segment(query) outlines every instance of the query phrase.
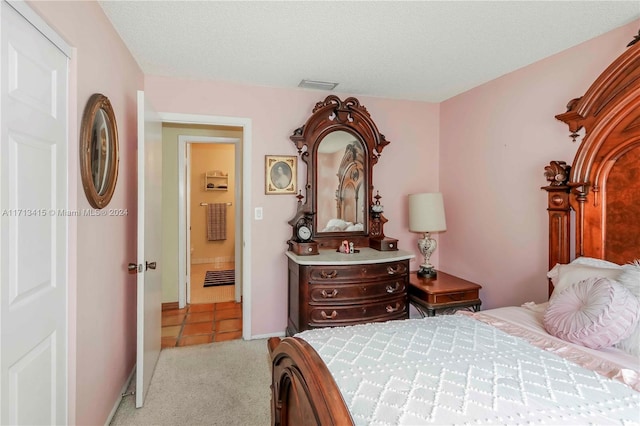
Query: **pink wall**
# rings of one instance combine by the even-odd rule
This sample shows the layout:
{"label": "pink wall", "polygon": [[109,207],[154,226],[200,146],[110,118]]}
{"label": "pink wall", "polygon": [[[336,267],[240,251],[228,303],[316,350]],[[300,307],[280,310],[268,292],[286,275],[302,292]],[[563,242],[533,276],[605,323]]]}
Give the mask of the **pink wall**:
{"label": "pink wall", "polygon": [[544,168],[552,159],[571,162],[580,142],[572,143],[567,126],[553,117],[563,112],[569,100],[583,95],[589,86],[608,65],[624,51],[626,45],[637,32],[639,20],[604,35],[466,92],[441,104],[440,139],[440,187],[445,199],[448,230],[440,236],[440,269],[483,284],[481,295],[484,309],[530,301],[543,302],[547,297],[548,228],[546,192],[540,189],[546,182],[543,175]]}
{"label": "pink wall", "polygon": [[129,209],[127,217],[80,217],[70,226],[77,231],[71,235],[70,249],[77,256],[72,262],[70,274],[77,281],[70,284],[70,384],[70,401],[69,420],[71,424],[104,424],[123,386],[135,363],[136,341],[135,327],[136,277],[126,274],[126,265],[136,257],[136,91],[143,87],[143,74],[98,4],[94,2],[56,2],[29,2],[29,4],[75,49],[70,85],[77,95],[70,100],[72,110],[77,116],[71,118],[71,176],[70,185],[73,192],[71,209],[90,209],[78,177],[78,132],[84,108],[91,94],[101,93],[109,97],[115,111],[120,145],[120,161],[118,181],[114,196],[108,207]]}
{"label": "pink wall", "polygon": [[[242,117],[251,119],[253,131],[252,150],[252,204],[244,208],[263,207],[264,221],[252,221],[252,243],[250,247],[252,260],[252,276],[243,278],[251,281],[252,295],[252,336],[283,332],[286,326],[287,292],[286,240],[291,236],[291,230],[287,222],[295,214],[296,196],[264,195],[264,155],[297,155],[297,150],[288,137],[307,120],[315,103],[327,97],[327,92],[236,85],[227,83],[145,76],[145,92],[152,104],[160,112]],[[365,97],[359,97],[361,103],[365,105],[381,131],[391,143],[384,150],[374,173],[374,187],[380,191],[389,221],[384,232],[400,240],[400,248],[416,252],[414,235],[407,231],[406,196],[410,191],[435,190],[438,185],[438,106],[432,104]],[[304,163],[299,162],[300,174],[306,173]],[[412,268],[417,269],[417,262],[412,262]]]}

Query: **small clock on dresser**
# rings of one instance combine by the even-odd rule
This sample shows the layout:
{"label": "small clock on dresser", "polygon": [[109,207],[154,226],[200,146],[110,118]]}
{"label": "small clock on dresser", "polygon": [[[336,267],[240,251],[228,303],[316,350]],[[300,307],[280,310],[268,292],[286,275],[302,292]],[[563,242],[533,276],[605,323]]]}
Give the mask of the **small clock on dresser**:
{"label": "small clock on dresser", "polygon": [[288,222],[292,227],[293,234],[291,238],[288,242],[289,246],[289,250],[298,255],[318,255],[318,243],[312,240],[313,233],[312,229],[313,223],[312,218],[313,214],[302,210],[299,210],[292,220]]}
{"label": "small clock on dresser", "polygon": [[311,240],[311,238],[312,234],[311,229],[307,224],[303,223],[299,224],[298,224],[296,232],[297,237],[299,242],[307,242]]}

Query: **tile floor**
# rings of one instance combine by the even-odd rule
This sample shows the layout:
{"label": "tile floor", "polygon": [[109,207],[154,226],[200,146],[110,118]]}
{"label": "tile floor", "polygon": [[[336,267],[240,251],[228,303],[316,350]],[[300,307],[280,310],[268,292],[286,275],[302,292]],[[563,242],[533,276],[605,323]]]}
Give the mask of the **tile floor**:
{"label": "tile floor", "polygon": [[189,304],[186,308],[180,309],[170,305],[163,307],[162,316],[162,348],[180,346],[186,346],[238,339],[242,338],[242,304],[234,301],[214,303]]}

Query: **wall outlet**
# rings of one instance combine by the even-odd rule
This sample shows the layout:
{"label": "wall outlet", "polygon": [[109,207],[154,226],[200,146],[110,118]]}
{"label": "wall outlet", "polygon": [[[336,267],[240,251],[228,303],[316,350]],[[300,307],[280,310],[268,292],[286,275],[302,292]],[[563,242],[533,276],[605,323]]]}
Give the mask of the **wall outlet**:
{"label": "wall outlet", "polygon": [[254,211],[254,219],[257,220],[262,220],[263,218],[263,208],[261,207],[256,207]]}

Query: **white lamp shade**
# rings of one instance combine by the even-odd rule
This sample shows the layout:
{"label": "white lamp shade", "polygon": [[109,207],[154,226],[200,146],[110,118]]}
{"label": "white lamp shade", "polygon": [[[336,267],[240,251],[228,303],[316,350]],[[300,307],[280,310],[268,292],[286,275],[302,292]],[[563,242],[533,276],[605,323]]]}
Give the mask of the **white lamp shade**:
{"label": "white lamp shade", "polygon": [[431,232],[446,231],[446,226],[445,214],[442,193],[422,193],[418,194],[409,194],[409,230],[412,232]]}

